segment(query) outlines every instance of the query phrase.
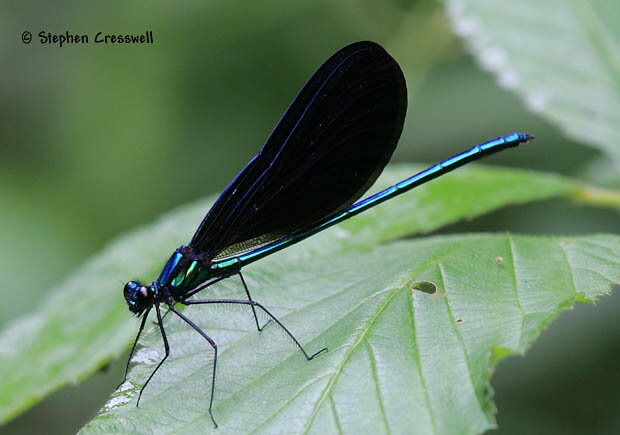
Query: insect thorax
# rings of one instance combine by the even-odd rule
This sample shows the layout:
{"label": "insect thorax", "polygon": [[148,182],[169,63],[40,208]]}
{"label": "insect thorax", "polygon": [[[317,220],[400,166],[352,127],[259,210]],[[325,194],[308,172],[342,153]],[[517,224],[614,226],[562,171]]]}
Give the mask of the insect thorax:
{"label": "insect thorax", "polygon": [[161,287],[167,290],[173,298],[177,299],[181,298],[188,292],[208,279],[210,275],[210,261],[204,253],[197,253],[189,246],[183,245],[175,250],[169,259],[161,273],[157,281]]}

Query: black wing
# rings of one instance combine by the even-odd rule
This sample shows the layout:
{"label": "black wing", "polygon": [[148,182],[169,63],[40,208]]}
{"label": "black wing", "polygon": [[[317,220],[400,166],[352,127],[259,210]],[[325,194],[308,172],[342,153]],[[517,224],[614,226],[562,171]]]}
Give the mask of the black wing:
{"label": "black wing", "polygon": [[233,255],[277,239],[288,233],[308,227],[321,218],[348,207],[372,185],[390,159],[402,131],[407,105],[406,85],[402,71],[394,59],[379,44],[364,41],[351,44],[338,51],[318,69],[291,104],[262,149],[235,178],[224,191],[202,221],[189,244],[197,251],[204,252],[211,258]]}

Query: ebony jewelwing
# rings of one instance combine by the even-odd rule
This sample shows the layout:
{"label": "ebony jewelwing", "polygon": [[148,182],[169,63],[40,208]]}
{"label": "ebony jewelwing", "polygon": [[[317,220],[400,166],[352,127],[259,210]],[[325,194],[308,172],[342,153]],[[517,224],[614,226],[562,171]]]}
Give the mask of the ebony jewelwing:
{"label": "ebony jewelwing", "polygon": [[[157,280],[147,287],[133,280],[124,285],[124,296],[131,312],[143,317],[125,369],[125,382],[130,361],[150,310],[154,307],[166,354],[140,389],[137,405],[146,386],[169,355],[169,347],[160,310],[161,303],[200,334],[214,350],[214,356],[210,398],[208,411],[215,426],[212,410],[218,350],[216,342],[173,305],[220,304],[248,305],[252,310],[257,329],[261,331],[256,310],[262,311],[290,337],[308,361],[327,349],[322,349],[310,355],[289,330],[263,305],[253,300],[241,272],[244,266],[305,239],[312,235],[472,161],[531,140],[532,135],[513,133],[475,146],[361,201],[355,203],[375,181],[389,160],[401,135],[407,107],[407,93],[404,75],[396,61],[377,43],[363,41],[348,45],[331,56],[313,75],[290,105],[261,150],[230,183],[206,215],[190,241],[173,252]],[[240,276],[247,299],[189,299],[199,292],[232,275]]]}

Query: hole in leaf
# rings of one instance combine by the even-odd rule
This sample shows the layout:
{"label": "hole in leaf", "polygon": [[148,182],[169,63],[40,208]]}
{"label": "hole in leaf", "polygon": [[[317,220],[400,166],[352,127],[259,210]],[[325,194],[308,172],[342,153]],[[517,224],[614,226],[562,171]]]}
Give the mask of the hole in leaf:
{"label": "hole in leaf", "polygon": [[432,294],[436,293],[437,289],[437,285],[433,282],[424,280],[419,280],[421,281],[413,281],[409,287],[413,290],[418,290],[428,294]]}

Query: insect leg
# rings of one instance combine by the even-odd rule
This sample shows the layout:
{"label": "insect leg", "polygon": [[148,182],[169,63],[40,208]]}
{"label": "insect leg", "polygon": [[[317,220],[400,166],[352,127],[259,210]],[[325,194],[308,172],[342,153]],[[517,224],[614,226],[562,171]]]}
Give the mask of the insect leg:
{"label": "insect leg", "polygon": [[201,284],[195,288],[191,290],[183,296],[186,300],[187,299],[206,288],[216,283],[225,279],[229,278],[231,275],[226,275],[211,280]]}
{"label": "insect leg", "polygon": [[170,304],[169,309],[172,311],[195,330],[204,338],[205,338],[214,350],[214,358],[212,378],[211,389],[211,394],[209,406],[208,410],[215,428],[219,427],[218,426],[213,416],[212,409],[214,395],[215,379],[217,363],[218,349],[217,345],[214,340],[210,337],[200,328],[192,321],[183,314],[176,309]]}
{"label": "insect leg", "polygon": [[[257,328],[259,332],[263,330],[271,321],[271,317],[263,326],[262,328],[259,324],[259,323],[256,312],[255,305],[252,304],[251,307]],[[254,302],[252,298],[244,278],[241,272],[239,270],[238,274],[244,287],[247,297],[250,302]]]}
{"label": "insect leg", "polygon": [[149,313],[150,313],[150,309],[144,313],[139,329],[132,346],[126,365],[122,382],[117,386],[117,390],[127,379],[127,376],[130,363],[140,336],[143,330]]}
{"label": "insect leg", "polygon": [[249,300],[219,299],[210,299],[208,300],[197,300],[183,301],[182,303],[186,305],[211,304],[228,304],[249,305],[260,309],[272,320],[282,328],[285,332],[294,342],[308,360],[312,359],[328,349],[324,348],[311,355],[309,355],[300,343],[290,331],[269,311],[261,304],[255,301]]}
{"label": "insect leg", "polygon": [[[172,310],[168,309],[167,309],[163,315],[162,318],[162,322],[165,319],[170,312]],[[157,324],[157,322],[153,322],[156,324]]]}
{"label": "insect leg", "polygon": [[159,363],[148,378],[144,385],[142,387],[139,393],[138,399],[136,405],[138,407],[143,392],[146,387],[154,375],[168,357],[170,353],[170,350],[166,334],[163,325],[159,304],[155,304],[155,307],[157,316],[157,320],[160,330],[164,345],[165,351],[165,355],[163,359]]}
{"label": "insect leg", "polygon": [[[226,275],[214,279],[208,282],[204,283],[193,289],[183,296],[183,299],[187,301],[191,297],[197,293],[214,284],[218,282],[228,278],[233,275]],[[247,285],[241,271],[236,272],[240,278],[249,301],[253,301]],[[257,316],[255,306],[251,305],[256,325],[259,332],[267,326],[271,320],[271,319],[261,327]]]}

